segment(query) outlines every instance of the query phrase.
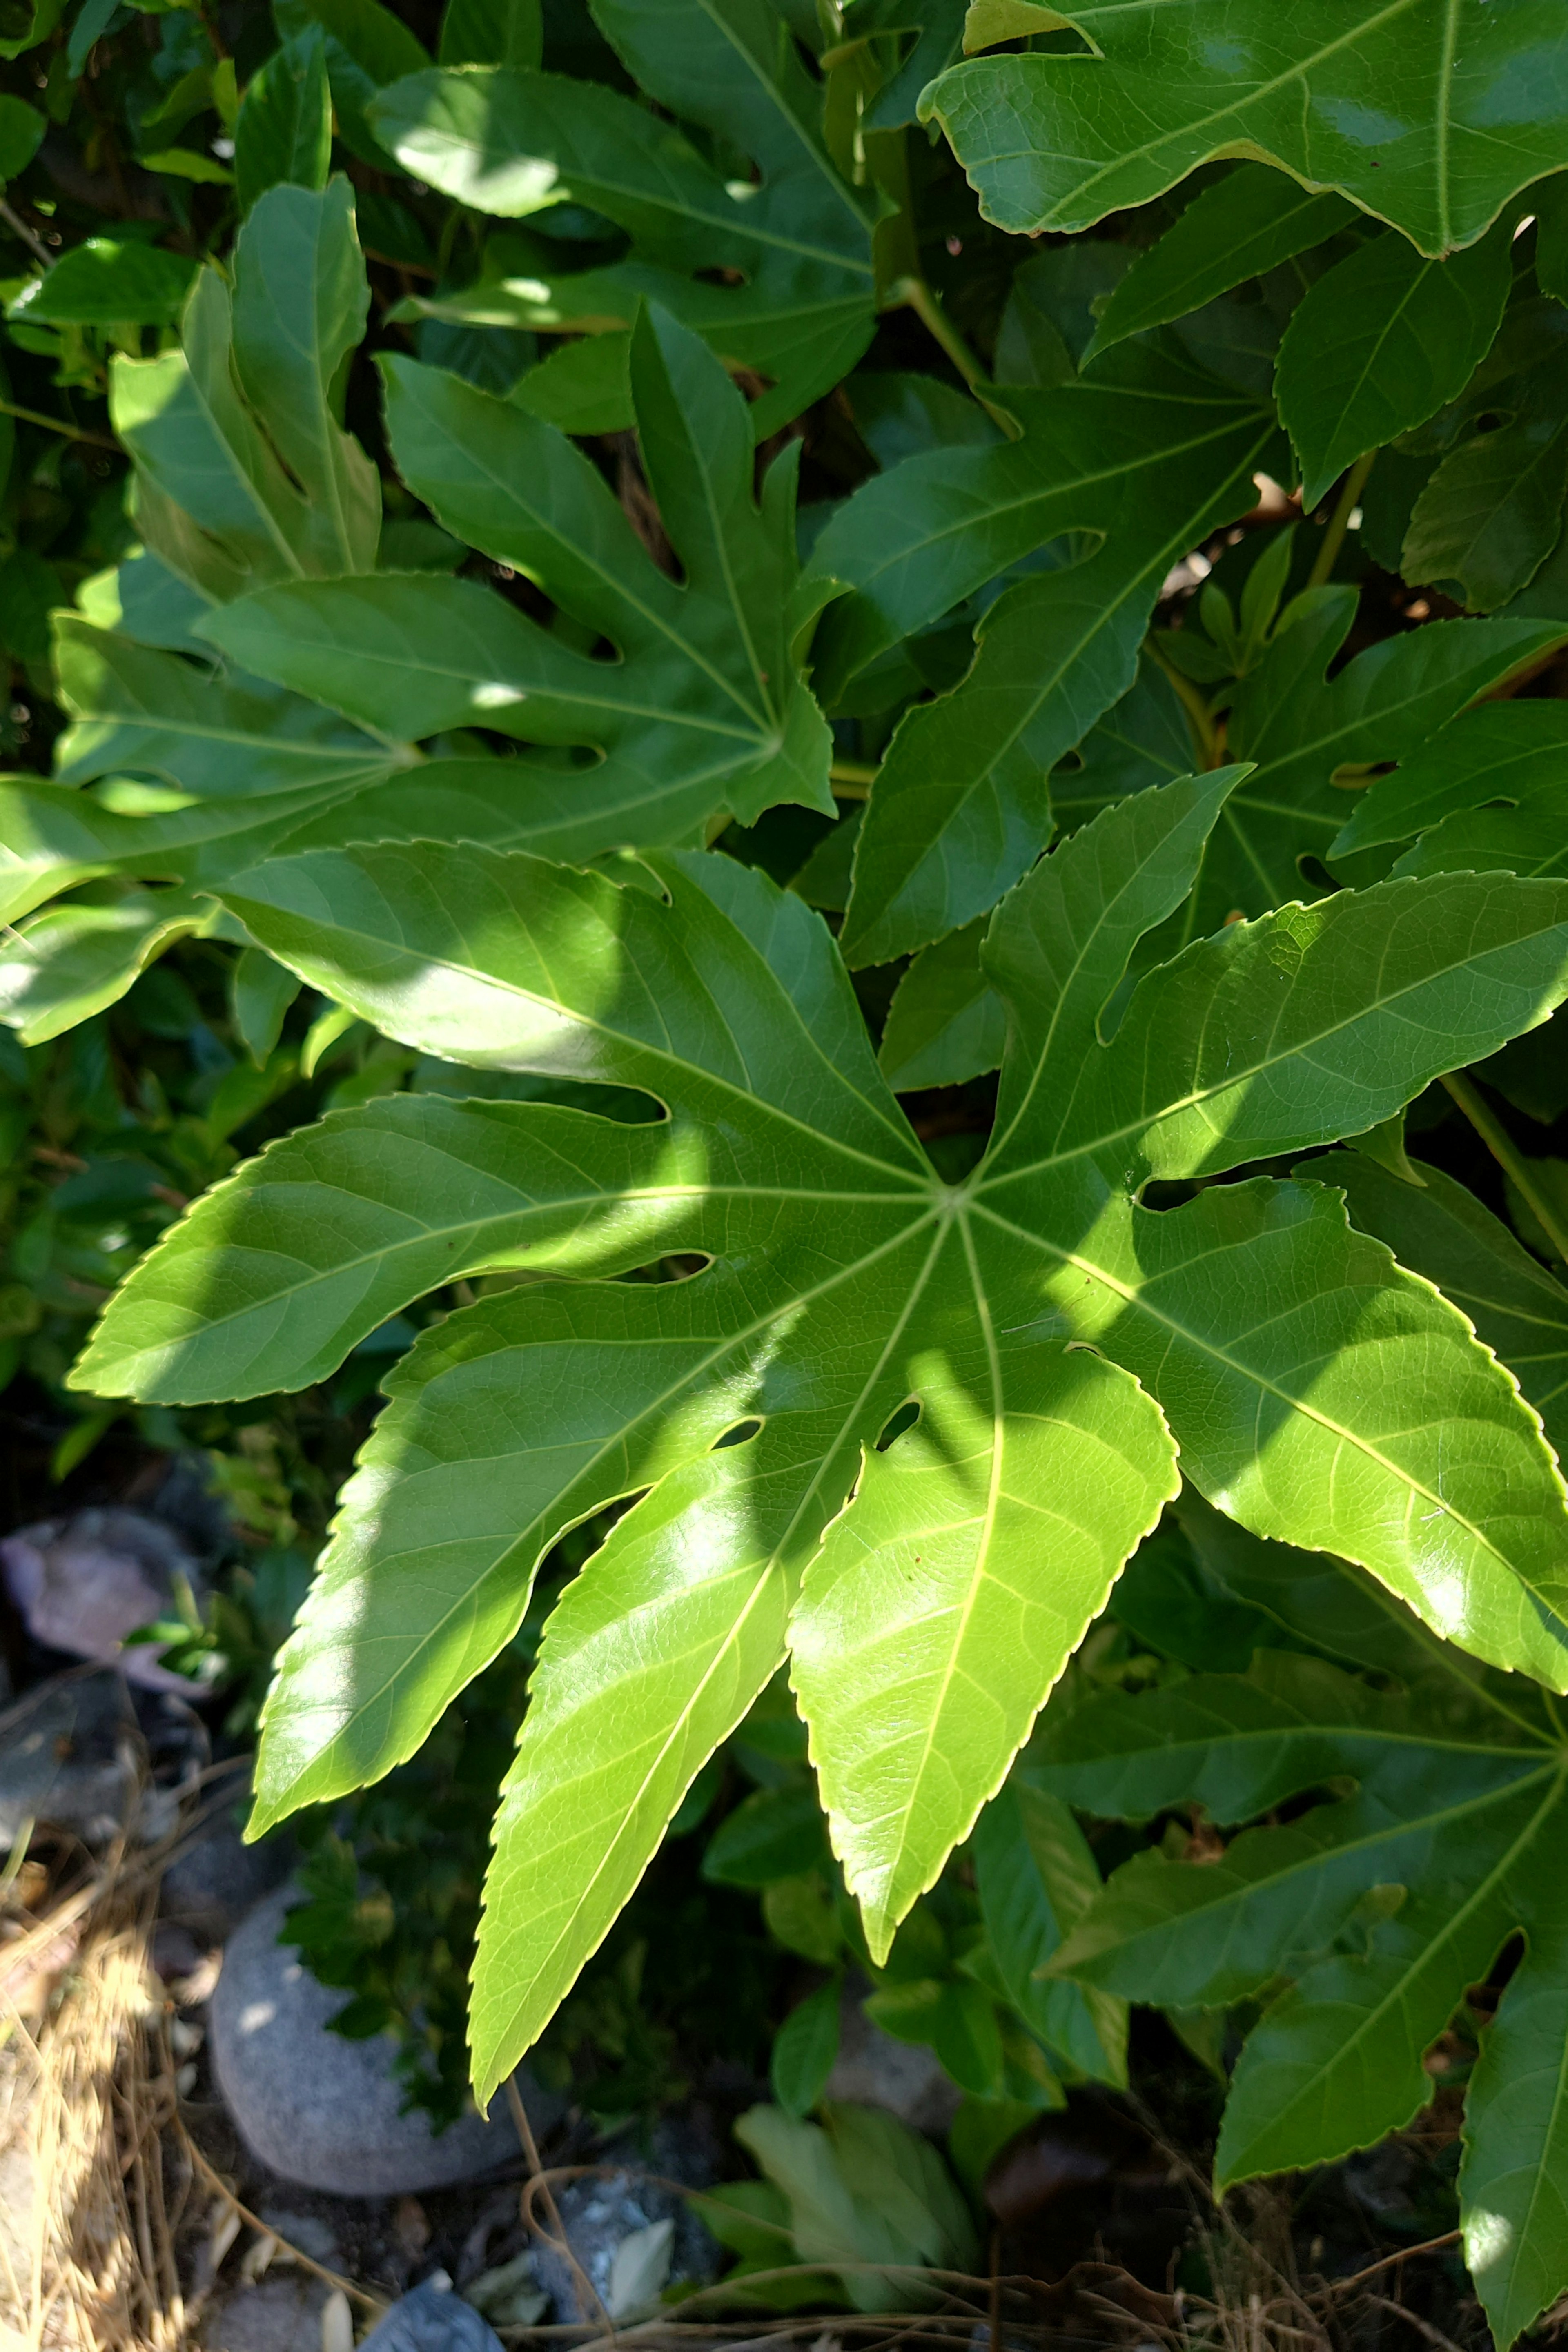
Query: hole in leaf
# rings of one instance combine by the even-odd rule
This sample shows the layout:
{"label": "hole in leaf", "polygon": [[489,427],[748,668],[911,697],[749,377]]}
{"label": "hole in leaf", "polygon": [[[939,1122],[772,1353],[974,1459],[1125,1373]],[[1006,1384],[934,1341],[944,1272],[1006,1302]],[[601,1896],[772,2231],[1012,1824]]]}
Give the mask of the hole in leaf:
{"label": "hole in leaf", "polygon": [[763,1425],[762,1419],[753,1416],[739,1423],[721,1434],[710,1450],[716,1451],[749,1443],[759,1434]]}
{"label": "hole in leaf", "polygon": [[885,1425],[876,1443],[875,1450],[883,1454],[920,1419],[921,1409],[918,1399],[907,1399],[895,1412]]}

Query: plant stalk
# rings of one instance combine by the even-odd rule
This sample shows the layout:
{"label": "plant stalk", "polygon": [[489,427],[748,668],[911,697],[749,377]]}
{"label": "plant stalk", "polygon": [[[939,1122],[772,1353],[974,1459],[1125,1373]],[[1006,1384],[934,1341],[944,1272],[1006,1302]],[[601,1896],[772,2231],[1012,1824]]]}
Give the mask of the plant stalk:
{"label": "plant stalk", "polygon": [[1329,580],[1349,529],[1351,516],[1359,503],[1377,453],[1375,448],[1360,459],[1346,477],[1307,581],[1309,589],[1323,585]]}
{"label": "plant stalk", "polygon": [[1568,1233],[1556,1212],[1535,1181],[1531,1160],[1521,1151],[1478,1087],[1461,1072],[1443,1076],[1443,1086],[1514,1184],[1538,1221],[1560,1260],[1568,1262]]}
{"label": "plant stalk", "polygon": [[956,368],[972,392],[978,392],[987,380],[986,373],[948,318],[924,278],[911,275],[898,279],[889,290],[887,308],[909,307],[914,311]]}
{"label": "plant stalk", "polygon": [[8,401],[0,399],[0,413],[119,455],[121,446],[108,437]]}
{"label": "plant stalk", "polygon": [[1178,670],[1152,640],[1146,637],[1144,649],[1150,653],[1170,682],[1183,705],[1204,771],[1212,771],[1223,763],[1225,747],[1222,733],[1195,684]]}
{"label": "plant stalk", "polygon": [[836,798],[850,801],[863,801],[868,798],[880,770],[876,766],[863,762],[834,761],[829,767],[830,781]]}

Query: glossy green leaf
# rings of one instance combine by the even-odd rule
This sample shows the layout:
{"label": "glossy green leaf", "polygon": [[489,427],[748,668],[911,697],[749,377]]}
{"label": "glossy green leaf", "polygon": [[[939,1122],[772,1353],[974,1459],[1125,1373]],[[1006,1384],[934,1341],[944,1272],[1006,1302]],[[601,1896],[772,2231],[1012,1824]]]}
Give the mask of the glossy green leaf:
{"label": "glossy green leaf", "polygon": [[1195,311],[1207,302],[1322,242],[1356,219],[1355,210],[1342,196],[1309,191],[1277,171],[1245,163],[1194,198],[1173,227],[1150,249],[1138,257],[1100,312],[1086,361],[1124,339]]}
{"label": "glossy green leaf", "polygon": [[685,575],[679,585],[657,568],[590,461],[552,427],[444,373],[399,359],[387,362],[389,431],[405,477],[448,527],[500,562],[529,573],[595,635],[609,639],[618,658],[597,660],[478,582],[408,574],[266,590],[210,615],[202,631],[249,668],[408,741],[477,724],[547,747],[583,747],[595,761],[551,771],[554,823],[539,845],[564,856],[588,856],[620,844],[690,839],[718,807],[748,821],[781,799],[831,811],[828,732],[793,662],[786,607],[795,580],[793,467],[773,471],[757,505],[744,404],[698,339],[651,311],[634,332],[632,371],[647,464]]}
{"label": "glossy green leaf", "polygon": [[775,2034],[770,2063],[770,2084],[775,2100],[786,2115],[798,2120],[810,2113],[822,2098],[838,2052],[840,1989],[837,1980],[828,1981],[796,2004]]}
{"label": "glossy green leaf", "polygon": [[[716,170],[670,122],[602,85],[513,67],[434,71],[395,85],[372,108],[377,133],[408,171],[476,210],[517,219],[564,202],[587,205],[629,233],[633,244],[622,263],[564,275],[542,256],[516,281],[483,281],[465,297],[419,300],[411,312],[434,317],[487,317],[547,331],[631,324],[640,299],[655,299],[725,355],[772,380],[752,413],[758,439],[777,429],[847,373],[870,339],[876,313],[870,235],[877,209],[838,174],[823,139],[820,98],[770,1],[607,0],[598,20],[646,89],[681,120],[718,133],[756,161],[760,186]],[[696,275],[722,268],[742,281],[723,285]]]}
{"label": "glossy green leaf", "polygon": [[835,2105],[826,2107],[823,2126],[791,2118],[776,2107],[753,2106],[737,2120],[734,2134],[784,2197],[796,2258],[827,2269],[843,2263],[842,2289],[856,2310],[905,2309],[921,2290],[908,2272],[927,2265],[964,2269],[978,2257],[973,2229],[967,2209],[936,2148],[891,2115],[880,2109]]}
{"label": "glossy green leaf", "polygon": [[0,56],[12,59],[47,37],[58,23],[63,11],[63,0],[23,0],[16,17],[10,20],[10,28],[0,43]]}
{"label": "glossy green leaf", "polygon": [[[928,624],[1013,565],[1048,549],[1044,564],[1059,580],[1066,644],[1087,631],[1090,654],[1115,639],[1114,674],[1130,683],[1142,620],[1124,643],[1117,626],[1124,599],[1145,616],[1160,584],[1157,555],[1142,516],[1175,537],[1205,510],[1237,512],[1229,499],[1279,446],[1270,417],[1254,401],[1167,357],[1133,349],[1105,363],[1094,383],[1039,393],[1008,390],[1005,401],[1022,428],[1022,438],[989,447],[946,449],[910,460],[866,484],[832,519],[815,547],[807,575],[839,583],[850,593],[823,617],[814,653],[816,690],[830,704],[849,678],[897,641]],[[1073,534],[1082,532],[1100,551],[1075,565]],[[1109,620],[1101,610],[1106,597],[1116,601]]]}
{"label": "glossy green leaf", "polygon": [[0,950],[0,1021],[16,1029],[23,1045],[36,1045],[62,1034],[121,997],[150,962],[178,939],[203,932],[222,917],[211,902],[175,889],[159,892],[133,891],[106,903],[60,903],[12,931]]}
{"label": "glossy green leaf", "polygon": [[1533,1878],[1526,1950],[1506,1990],[1505,2000],[1485,2036],[1480,2057],[1467,2089],[1464,2157],[1459,2178],[1466,2261],[1499,2344],[1507,2347],[1562,2295],[1568,2273],[1563,2258],[1568,2196],[1568,2147],[1563,2119],[1568,2110],[1568,1950],[1554,1855],[1551,1864]]}
{"label": "glossy green leaf", "polygon": [[893,130],[915,123],[919,99],[922,89],[962,55],[967,0],[851,0],[844,11],[844,33],[847,41],[871,40],[879,36],[900,36],[899,61],[886,74],[866,107],[865,121],[868,130]]}
{"label": "glossy green leaf", "polygon": [[448,0],[442,20],[438,47],[439,62],[445,66],[470,63],[537,68],[541,61],[542,29],[541,0]]}
{"label": "glossy green leaf", "polygon": [[1360,1154],[1338,1154],[1314,1165],[1311,1172],[1343,1188],[1353,1223],[1389,1244],[1402,1264],[1432,1281],[1469,1318],[1479,1335],[1512,1371],[1562,1460],[1568,1452],[1568,1291],[1514,1238],[1506,1226],[1450,1176],[1418,1160],[1411,1163],[1419,1182],[1406,1184]]}
{"label": "glossy green leaf", "polygon": [[985,215],[1010,231],[1075,230],[1156,197],[1205,161],[1238,153],[1278,164],[1310,189],[1337,190],[1436,257],[1473,242],[1528,182],[1563,167],[1568,101],[1552,0],[1521,0],[1500,11],[1485,0],[1399,0],[1393,7],[1367,0],[1206,0],[1174,9],[1159,0],[1079,0],[1047,21],[1079,33],[1090,56],[1037,54],[971,60],[950,70],[921,99],[921,119],[941,124],[980,196]]}
{"label": "glossy green leaf", "polygon": [[[1542,1017],[1568,986],[1568,890],[1455,876],[1392,884],[1235,929],[1140,983],[1109,1046],[1095,1025],[1134,945],[1186,892],[1234,772],[1136,793],[1072,837],[1006,901],[984,952],[1012,1022],[993,1147],[964,1185],[936,1181],[879,1075],[841,963],[811,910],[728,859],[656,857],[661,897],[530,860],[426,844],[279,858],[224,893],[251,938],[336,1002],[428,1053],[640,1088],[670,1115],[637,1129],[520,1103],[443,1107],[442,1151],[424,1155],[426,1106],[376,1105],[277,1149],[179,1225],[114,1303],[78,1377],[89,1387],[170,1397],[314,1380],[405,1299],[486,1264],[569,1266],[576,1281],[514,1287],[447,1318],[401,1363],[269,1704],[258,1821],[372,1779],[417,1745],[437,1713],[520,1622],[533,1566],[560,1530],[617,1497],[650,1490],[574,1588],[585,1633],[562,1688],[579,1726],[568,1756],[538,1689],[510,1782],[496,1869],[512,1888],[559,1849],[602,1856],[607,1821],[625,1824],[604,1871],[557,1870],[551,1904],[509,1893],[488,1914],[475,2005],[481,2079],[513,2063],[615,1914],[707,1752],[774,1669],[786,1622],[835,1841],[878,1950],[991,1793],[1125,1555],[1174,1486],[1167,1424],[1194,1482],[1260,1532],[1340,1548],[1463,1644],[1563,1685],[1563,1490],[1535,1423],[1459,1315],[1349,1225],[1331,1190],[1269,1181],[1212,1188],[1169,1214],[1136,1208],[1128,1189],[1316,1144],[1387,1116],[1438,1071]],[[696,1629],[623,1652],[622,1619],[593,1598],[636,1544],[637,1591],[669,1590]],[[602,1278],[678,1252],[711,1261],[689,1282],[626,1284]],[[658,1706],[626,1716],[620,1656],[659,1680]],[[338,1171],[331,1218],[310,1182],[323,1150]],[[921,1418],[883,1453],[877,1441],[908,1399]]]}
{"label": "glossy green leaf", "polygon": [[322,31],[332,100],[341,135],[352,151],[374,168],[395,169],[394,158],[379,142],[368,109],[381,89],[429,65],[427,54],[407,25],[380,0],[276,0],[273,15],[285,42],[305,38],[313,26]]}
{"label": "glossy green leaf", "polygon": [[[1479,371],[1445,438],[1452,445],[1414,499],[1400,556],[1400,569],[1411,582],[1436,583],[1472,609],[1489,611],[1512,600],[1533,581],[1560,541],[1568,460],[1568,403],[1563,391],[1563,354],[1568,316],[1556,301],[1516,301],[1489,363]],[[1549,578],[1539,611],[1559,610]]]}
{"label": "glossy green leaf", "polygon": [[1471,611],[1490,612],[1506,604],[1533,578],[1559,539],[1568,476],[1568,416],[1567,413],[1554,423],[1540,420],[1485,434],[1456,452],[1439,467],[1416,500],[1402,551],[1402,567],[1419,581],[1435,583]]}
{"label": "glossy green leaf", "polygon": [[[847,1884],[860,1902],[872,1959],[883,1961],[894,1927],[998,1788],[1051,1685],[1103,1603],[1121,1567],[1174,1490],[1173,1446],[1157,1407],[1124,1373],[1088,1353],[1056,1355],[995,1329],[978,1249],[964,1236],[975,1301],[972,1355],[949,1342],[941,1373],[926,1371],[921,1422],[883,1451],[867,1450],[852,1502],[824,1536],[792,1633],[793,1677],[813,1731],[813,1756]],[[1047,1589],[1028,1563],[1050,1560]]]}
{"label": "glossy green leaf", "polygon": [[148,648],[61,614],[56,625],[61,698],[73,720],[57,749],[57,777],[60,785],[79,785],[123,771],[154,774],[194,799],[254,800],[258,796],[357,781],[387,768],[398,755],[390,745],[347,724],[334,713],[241,674],[219,679],[174,655]]}
{"label": "glossy green leaf", "polygon": [[0,108],[0,182],[8,182],[21,173],[32,160],[47,129],[45,118],[24,100],[6,94]]}
{"label": "glossy green leaf", "polygon": [[581,436],[633,429],[636,420],[630,381],[630,331],[610,331],[563,342],[522,375],[507,396],[511,402],[563,432]]}
{"label": "glossy green leaf", "polygon": [[257,949],[247,948],[235,964],[231,983],[236,1027],[254,1064],[264,1066],[278,1045],[285,1014],[300,992],[295,975]]}
{"label": "glossy green leaf", "polygon": [[241,210],[247,214],[268,187],[292,182],[316,191],[325,188],[330,170],[331,120],[324,37],[319,26],[311,26],[307,32],[282,45],[248,82],[235,128],[235,175]]}
{"label": "glossy green leaf", "polygon": [[1497,333],[1512,278],[1508,223],[1468,250],[1444,261],[1426,258],[1396,231],[1388,230],[1361,246],[1316,281],[1295,310],[1280,347],[1277,381],[1279,405],[1301,464],[1303,510],[1316,507],[1341,473],[1355,460],[1426,420],[1460,392]]}
{"label": "glossy green leaf", "polygon": [[1418,835],[1417,843],[1400,858],[1398,870],[1407,872],[1503,869],[1523,873],[1563,872],[1568,856],[1568,719],[1554,701],[1516,699],[1481,706],[1463,716],[1367,789],[1331,849],[1335,858]]}

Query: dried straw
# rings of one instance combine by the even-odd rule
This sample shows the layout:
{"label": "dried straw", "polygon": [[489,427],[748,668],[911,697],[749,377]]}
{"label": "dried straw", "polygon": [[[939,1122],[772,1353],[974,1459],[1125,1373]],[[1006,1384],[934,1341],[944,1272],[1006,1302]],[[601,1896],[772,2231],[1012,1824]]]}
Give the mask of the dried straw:
{"label": "dried straw", "polygon": [[148,1968],[149,1899],[125,1884],[114,1859],[3,1950],[6,1967],[0,2000],[0,2029],[10,2060],[9,2095],[0,2149],[9,2158],[8,2178],[26,2189],[12,2204],[0,2289],[7,2329],[32,2352],[181,2352],[187,2335],[173,2241],[180,2214],[171,2207],[162,2135],[175,2113],[174,2064],[164,2029],[163,1992]]}

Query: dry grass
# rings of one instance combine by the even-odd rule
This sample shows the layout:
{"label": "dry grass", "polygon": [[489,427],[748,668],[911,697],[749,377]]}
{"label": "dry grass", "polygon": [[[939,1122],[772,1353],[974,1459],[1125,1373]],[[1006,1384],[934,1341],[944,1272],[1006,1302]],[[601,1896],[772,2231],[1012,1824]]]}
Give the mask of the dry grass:
{"label": "dry grass", "polygon": [[155,1885],[142,1870],[127,1870],[121,1847],[0,1945],[0,2039],[6,2078],[0,2129],[0,2178],[7,2187],[5,2228],[0,2235],[0,2323],[14,2343],[30,2352],[181,2352],[187,2330],[174,2247],[179,2212],[170,2209],[163,2136],[176,2111],[173,2060],[165,2034],[163,1992],[149,1966],[148,1947]]}

